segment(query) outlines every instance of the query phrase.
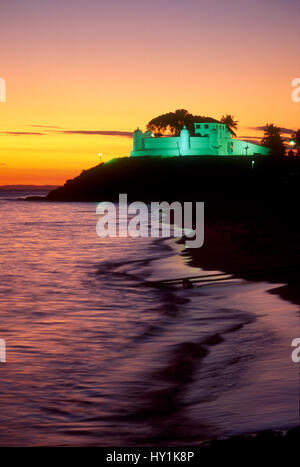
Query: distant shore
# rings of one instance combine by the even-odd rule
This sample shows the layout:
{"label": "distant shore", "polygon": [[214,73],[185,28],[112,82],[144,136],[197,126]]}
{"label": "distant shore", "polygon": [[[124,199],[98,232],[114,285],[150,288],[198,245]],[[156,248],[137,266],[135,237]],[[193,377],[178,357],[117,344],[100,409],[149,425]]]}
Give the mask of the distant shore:
{"label": "distant shore", "polygon": [[22,191],[26,190],[35,191],[51,191],[56,189],[59,188],[59,185],[0,185],[0,191]]}

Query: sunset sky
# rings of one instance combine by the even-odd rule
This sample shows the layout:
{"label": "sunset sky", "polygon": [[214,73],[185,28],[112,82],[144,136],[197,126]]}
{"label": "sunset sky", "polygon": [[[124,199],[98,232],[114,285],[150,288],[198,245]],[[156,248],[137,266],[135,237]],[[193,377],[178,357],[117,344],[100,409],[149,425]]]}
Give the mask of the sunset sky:
{"label": "sunset sky", "polygon": [[269,122],[287,129],[300,128],[300,104],[291,102],[292,79],[300,76],[300,0],[151,0],[0,0],[0,77],[6,80],[7,103],[0,103],[0,184],[60,184],[99,162],[98,152],[102,152],[104,162],[113,157],[129,155],[132,144],[129,134],[139,125],[143,130],[147,122],[154,116],[180,108],[188,109],[192,113],[219,118],[225,113],[233,114],[240,123],[238,137],[261,136],[262,132],[255,129]]}

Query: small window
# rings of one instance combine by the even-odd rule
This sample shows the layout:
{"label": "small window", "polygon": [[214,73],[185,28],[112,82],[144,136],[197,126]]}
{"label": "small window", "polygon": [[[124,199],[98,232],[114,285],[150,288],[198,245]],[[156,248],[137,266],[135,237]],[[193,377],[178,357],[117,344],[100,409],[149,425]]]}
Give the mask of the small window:
{"label": "small window", "polygon": [[209,127],[207,123],[205,126],[205,129],[208,129]]}

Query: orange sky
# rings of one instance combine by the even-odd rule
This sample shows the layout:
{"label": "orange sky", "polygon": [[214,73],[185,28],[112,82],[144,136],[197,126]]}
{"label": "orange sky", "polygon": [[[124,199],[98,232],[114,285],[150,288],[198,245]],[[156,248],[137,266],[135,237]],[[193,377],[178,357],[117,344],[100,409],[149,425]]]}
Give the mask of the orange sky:
{"label": "orange sky", "polygon": [[219,118],[225,113],[233,114],[240,123],[238,137],[262,134],[250,128],[270,123],[289,129],[300,128],[300,105],[291,101],[292,79],[299,76],[300,34],[299,30],[300,6],[297,0],[226,1],[214,0],[208,3],[200,0],[142,2],[135,0],[113,0],[109,2],[90,0],[34,0],[5,2],[1,1],[0,55],[0,77],[6,80],[7,102],[0,104],[0,184],[59,184],[99,162],[98,152],[102,152],[104,162],[113,157],[129,155],[132,143],[127,136],[108,136],[72,133],[72,131],[112,131],[130,132],[138,126],[144,128],[147,122],[156,115],[180,108],[187,108],[192,113]]}

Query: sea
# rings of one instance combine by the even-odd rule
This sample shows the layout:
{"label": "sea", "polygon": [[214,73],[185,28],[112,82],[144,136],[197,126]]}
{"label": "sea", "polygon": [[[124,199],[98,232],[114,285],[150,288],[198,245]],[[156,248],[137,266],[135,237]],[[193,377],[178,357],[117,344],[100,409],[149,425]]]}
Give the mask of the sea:
{"label": "sea", "polygon": [[270,292],[276,285],[265,282],[249,282],[239,279],[199,284],[190,290],[180,286],[163,288],[153,287],[153,281],[185,276],[204,275],[213,272],[189,266],[188,256],[182,254],[185,247],[174,239],[130,238],[99,238],[96,232],[96,203],[62,202],[28,202],[19,199],[29,195],[46,194],[42,192],[2,190],[0,194],[0,339],[4,340],[6,348],[6,362],[0,363],[0,446],[194,446],[211,439],[272,429],[286,430],[299,424],[299,368],[291,359],[291,342],[299,333],[299,307]]}

